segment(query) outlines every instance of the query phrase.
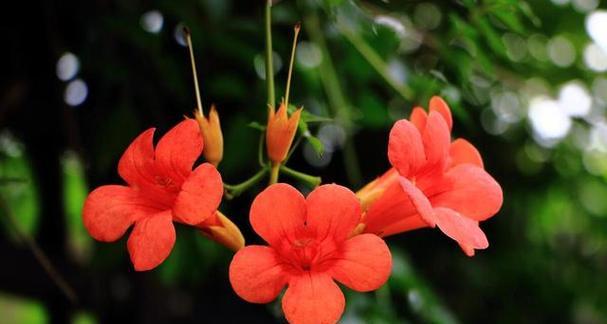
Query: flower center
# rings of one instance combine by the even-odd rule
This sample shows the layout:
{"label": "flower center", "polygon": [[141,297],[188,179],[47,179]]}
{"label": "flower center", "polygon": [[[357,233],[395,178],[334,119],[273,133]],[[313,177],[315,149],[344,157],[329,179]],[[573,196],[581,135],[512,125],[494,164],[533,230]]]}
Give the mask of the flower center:
{"label": "flower center", "polygon": [[291,246],[292,250],[291,251],[292,260],[295,266],[300,269],[304,271],[310,271],[312,267],[318,260],[320,249],[320,245],[315,239],[309,238],[299,239],[293,242]]}
{"label": "flower center", "polygon": [[155,183],[164,189],[170,191],[177,191],[178,189],[175,182],[172,178],[164,176],[155,176],[154,181],[155,179]]}

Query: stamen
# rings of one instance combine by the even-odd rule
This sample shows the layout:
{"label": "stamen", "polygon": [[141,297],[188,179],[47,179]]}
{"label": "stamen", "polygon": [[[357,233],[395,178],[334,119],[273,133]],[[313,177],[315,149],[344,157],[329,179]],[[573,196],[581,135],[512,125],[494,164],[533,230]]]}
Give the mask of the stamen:
{"label": "stamen", "polygon": [[201,115],[204,116],[200,93],[196,67],[191,37],[191,33],[189,27],[184,27],[183,32],[185,36],[190,57],[191,65],[193,76],[195,89],[195,93],[197,102],[197,107]]}
{"label": "stamen", "polygon": [[292,72],[294,63],[294,59],[296,51],[298,35],[301,28],[301,23],[297,23],[294,28],[294,35],[291,55],[287,81],[286,87],[285,98],[285,106],[288,110],[289,97],[290,91],[290,85],[292,77]]}

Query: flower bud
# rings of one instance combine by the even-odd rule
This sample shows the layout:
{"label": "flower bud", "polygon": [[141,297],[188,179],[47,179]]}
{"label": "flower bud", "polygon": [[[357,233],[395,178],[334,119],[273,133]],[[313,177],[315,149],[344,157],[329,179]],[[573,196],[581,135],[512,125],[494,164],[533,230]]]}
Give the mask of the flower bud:
{"label": "flower bud", "polygon": [[223,157],[223,137],[219,117],[214,105],[212,105],[208,117],[205,117],[200,110],[195,110],[194,115],[199,125],[204,142],[203,155],[208,162],[216,166],[220,163]]}
{"label": "flower bud", "polygon": [[268,121],[266,133],[266,144],[268,156],[271,161],[277,164],[282,162],[286,158],[294,138],[296,132],[302,109],[303,108],[298,109],[288,118],[286,105],[282,103],[277,111],[275,111],[274,107],[270,106],[268,110]]}
{"label": "flower bud", "polygon": [[214,219],[197,225],[196,227],[200,230],[203,235],[227,247],[233,251],[239,251],[245,244],[245,240],[238,227],[228,218],[218,210],[215,215]]}

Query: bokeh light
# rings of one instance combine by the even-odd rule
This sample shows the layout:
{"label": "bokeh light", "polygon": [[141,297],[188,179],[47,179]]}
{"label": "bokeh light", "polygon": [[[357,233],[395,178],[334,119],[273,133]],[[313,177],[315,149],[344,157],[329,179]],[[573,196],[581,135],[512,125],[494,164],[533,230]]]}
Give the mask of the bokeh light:
{"label": "bokeh light", "polygon": [[159,33],[162,29],[164,22],[164,18],[161,12],[157,10],[152,10],[143,14],[140,19],[140,24],[142,28],[146,31],[150,33]]}
{"label": "bokeh light", "polygon": [[68,83],[65,90],[64,95],[64,99],[67,104],[71,106],[78,106],[82,104],[87,98],[88,94],[88,87],[86,83],[81,79],[77,79]]}
{"label": "bokeh light", "polygon": [[[265,80],[266,78],[266,70],[265,55],[259,54],[254,57],[253,62],[253,66],[255,71],[257,75],[260,79]],[[272,58],[273,62],[273,72],[275,76],[283,67],[283,62],[281,58],[277,52],[273,52]]]}
{"label": "bokeh light", "polygon": [[607,10],[597,10],[588,15],[585,22],[586,30],[588,34],[603,50],[607,52]]}
{"label": "bokeh light", "polygon": [[556,36],[549,40],[548,45],[548,55],[554,64],[560,67],[568,67],[574,62],[575,58],[575,49],[572,43],[565,37],[561,35]]}
{"label": "bokeh light", "polygon": [[563,112],[572,117],[579,117],[587,115],[590,111],[592,106],[592,99],[586,87],[580,81],[572,81],[561,87],[558,96],[558,104]]}
{"label": "bokeh light", "polygon": [[[304,67],[309,68],[314,68],[319,66],[322,61],[322,52],[316,44],[307,41],[303,41],[298,43],[296,55],[296,59],[298,64]],[[264,72],[264,78],[265,76],[265,70]]]}
{"label": "bokeh light", "polygon": [[571,127],[572,122],[568,115],[561,108],[558,102],[547,97],[540,96],[531,99],[528,114],[534,133],[540,144],[547,146],[551,146],[567,135]]}
{"label": "bokeh light", "polygon": [[74,78],[77,74],[81,65],[77,56],[70,52],[66,52],[61,56],[57,62],[56,67],[56,74],[59,79],[63,81],[68,81]]}
{"label": "bokeh light", "polygon": [[188,46],[187,45],[186,41],[185,36],[183,33],[183,29],[185,25],[181,23],[180,23],[178,24],[177,24],[173,31],[173,36],[176,42],[180,45],[184,47]]}
{"label": "bokeh light", "polygon": [[607,71],[607,51],[603,50],[601,47],[594,43],[590,43],[585,47],[584,52],[584,61],[587,67],[592,70],[596,72],[602,72]]}

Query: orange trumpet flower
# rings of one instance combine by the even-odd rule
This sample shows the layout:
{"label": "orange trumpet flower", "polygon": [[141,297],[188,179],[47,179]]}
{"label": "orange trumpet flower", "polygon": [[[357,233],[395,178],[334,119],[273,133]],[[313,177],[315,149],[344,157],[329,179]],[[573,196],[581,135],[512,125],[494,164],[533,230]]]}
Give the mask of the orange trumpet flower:
{"label": "orange trumpet flower", "polygon": [[356,291],[369,291],[377,289],[385,283],[391,271],[391,254],[385,242],[374,234],[349,235],[360,221],[360,202],[348,188],[333,184],[320,186],[310,193],[307,198],[290,185],[279,183],[270,186],[255,198],[250,211],[250,221],[254,229],[270,246],[253,245],[242,248],[234,257],[230,265],[229,276],[233,288],[240,297],[252,303],[270,303],[287,286],[282,302],[282,309],[289,323],[336,323],[344,312],[345,298],[335,280]]}
{"label": "orange trumpet flower", "polygon": [[88,195],[83,208],[83,223],[92,237],[100,241],[109,242],[115,241],[122,237],[129,227],[134,226],[127,243],[130,258],[136,270],[141,271],[153,269],[165,260],[172,250],[176,237],[173,222],[194,226],[210,234],[213,239],[235,250],[245,245],[241,233],[235,225],[217,211],[223,195],[223,186],[221,176],[213,165],[205,163],[192,170],[192,166],[203,150],[203,142],[197,122],[192,119],[186,119],[170,130],[154,148],[153,141],[154,129],[149,129],[137,137],[126,150],[118,163],[118,172],[127,185],[105,185],[97,188]]}
{"label": "orange trumpet flower", "polygon": [[484,169],[480,154],[472,144],[461,138],[451,142],[450,135],[452,124],[451,113],[446,103],[440,97],[433,97],[430,102],[430,114],[426,113],[422,108],[415,108],[412,113],[410,119],[397,121],[390,132],[388,156],[393,167],[380,177],[359,191],[358,195],[366,209],[363,222],[364,232],[377,234],[383,237],[423,227],[439,227],[443,233],[457,241],[466,254],[470,256],[474,255],[475,249],[483,249],[488,247],[488,241],[478,223],[492,217],[501,207],[503,200],[502,188]]}

